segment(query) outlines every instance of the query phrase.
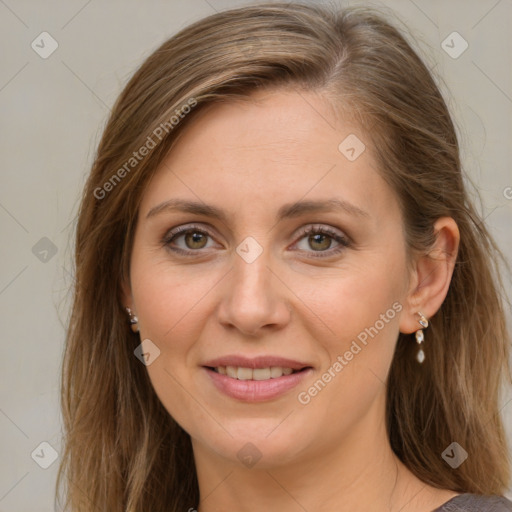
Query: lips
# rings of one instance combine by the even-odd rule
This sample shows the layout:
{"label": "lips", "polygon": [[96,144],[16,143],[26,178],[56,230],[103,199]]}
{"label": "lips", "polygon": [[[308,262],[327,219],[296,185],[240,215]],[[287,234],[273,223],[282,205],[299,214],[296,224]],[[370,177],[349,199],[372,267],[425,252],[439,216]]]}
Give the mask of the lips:
{"label": "lips", "polygon": [[276,398],[284,394],[296,386],[309,374],[313,371],[311,365],[295,360],[273,356],[261,356],[253,358],[231,355],[208,361],[203,365],[210,379],[219,391],[235,399],[252,402],[259,402]]}

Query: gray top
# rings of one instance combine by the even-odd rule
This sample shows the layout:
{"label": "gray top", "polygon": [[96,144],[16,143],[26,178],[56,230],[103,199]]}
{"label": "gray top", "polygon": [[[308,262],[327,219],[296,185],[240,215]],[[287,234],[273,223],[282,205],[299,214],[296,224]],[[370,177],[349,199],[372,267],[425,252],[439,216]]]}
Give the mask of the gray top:
{"label": "gray top", "polygon": [[512,502],[506,498],[501,496],[487,496],[465,493],[453,498],[432,512],[512,512]]}

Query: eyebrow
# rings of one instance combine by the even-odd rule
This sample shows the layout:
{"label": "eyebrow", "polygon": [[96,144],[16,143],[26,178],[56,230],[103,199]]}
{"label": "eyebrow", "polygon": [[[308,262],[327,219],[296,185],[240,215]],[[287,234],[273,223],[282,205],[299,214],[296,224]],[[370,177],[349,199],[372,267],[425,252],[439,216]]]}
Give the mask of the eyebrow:
{"label": "eyebrow", "polygon": [[[337,211],[341,211],[356,217],[370,217],[368,213],[357,206],[344,200],[336,198],[321,200],[306,200],[282,205],[279,209],[276,217],[278,221],[286,219],[295,218],[307,213],[316,213]],[[217,219],[225,223],[227,220],[227,215],[223,210],[215,206],[194,201],[175,198],[164,202],[150,209],[146,217],[147,219],[163,212],[170,212],[177,211],[206,216]]]}

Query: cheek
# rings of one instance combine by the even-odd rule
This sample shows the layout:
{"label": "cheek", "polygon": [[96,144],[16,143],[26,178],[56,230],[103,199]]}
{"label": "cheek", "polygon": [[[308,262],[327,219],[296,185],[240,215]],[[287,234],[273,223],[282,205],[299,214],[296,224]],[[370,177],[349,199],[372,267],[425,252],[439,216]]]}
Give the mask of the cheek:
{"label": "cheek", "polygon": [[390,280],[390,274],[369,271],[353,274],[338,281],[328,288],[328,292],[322,299],[320,293],[315,293],[308,304],[313,311],[318,311],[320,316],[331,332],[322,341],[328,356],[315,380],[297,391],[297,402],[301,404],[298,409],[309,418],[314,418],[310,428],[321,425],[327,441],[340,432],[348,430],[371,410],[375,412],[373,405],[376,401],[384,401],[385,385],[399,330],[398,326],[400,313],[403,307],[400,301],[400,287]]}
{"label": "cheek", "polygon": [[[377,323],[377,329],[385,331],[398,331],[398,310],[402,308],[401,304],[404,299],[405,284],[402,261],[392,261],[380,257],[376,258],[366,258],[365,262],[354,264],[350,263],[316,281],[312,287],[310,280],[297,280],[294,289],[299,297],[303,298],[304,305],[315,313],[323,332],[328,334],[334,348],[342,348],[346,343]],[[385,330],[380,318],[384,315]]]}
{"label": "cheek", "polygon": [[382,391],[392,359],[399,330],[399,320],[402,309],[406,287],[405,258],[400,252],[389,249],[387,254],[382,252],[359,253],[341,269],[332,274],[323,281],[323,286],[305,287],[299,292],[299,296],[307,297],[306,305],[319,316],[322,326],[328,326],[321,332],[328,333],[320,339],[328,358],[323,363],[319,382],[311,389],[301,389],[305,394],[301,403],[310,400],[315,415],[322,416],[326,407],[335,415],[344,414],[344,418],[338,416],[339,421],[347,421],[362,414]]}
{"label": "cheek", "polygon": [[196,369],[192,366],[196,363],[191,356],[195,341],[199,339],[203,324],[208,315],[204,312],[204,304],[201,300],[215,284],[211,277],[193,278],[180,268],[166,264],[135,257],[132,261],[132,291],[138,316],[141,340],[149,339],[158,347],[159,355],[151,364],[146,367],[154,391],[165,408],[177,423],[188,432],[194,432],[198,425],[210,423],[202,408],[197,406],[197,397],[190,379]]}
{"label": "cheek", "polygon": [[166,345],[172,341],[171,347],[177,347],[182,339],[186,339],[185,332],[189,338],[193,331],[201,328],[201,320],[206,315],[198,315],[205,304],[201,302],[213,288],[219,280],[217,275],[211,272],[199,271],[197,267],[193,268],[188,268],[172,265],[167,260],[154,261],[150,258],[139,257],[135,256],[132,261],[132,271],[131,275],[132,289],[139,320],[141,335]]}

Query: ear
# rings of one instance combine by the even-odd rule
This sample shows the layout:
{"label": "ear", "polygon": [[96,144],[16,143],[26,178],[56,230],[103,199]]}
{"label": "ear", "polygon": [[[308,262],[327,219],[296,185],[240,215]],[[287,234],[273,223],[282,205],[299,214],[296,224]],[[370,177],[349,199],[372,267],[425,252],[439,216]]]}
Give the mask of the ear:
{"label": "ear", "polygon": [[452,217],[440,217],[434,225],[435,242],[428,254],[419,255],[416,259],[404,310],[400,322],[400,332],[407,334],[414,332],[421,327],[418,322],[419,317],[417,313],[421,312],[428,320],[438,311],[447,295],[453,273],[459,246],[460,236],[458,226]]}

